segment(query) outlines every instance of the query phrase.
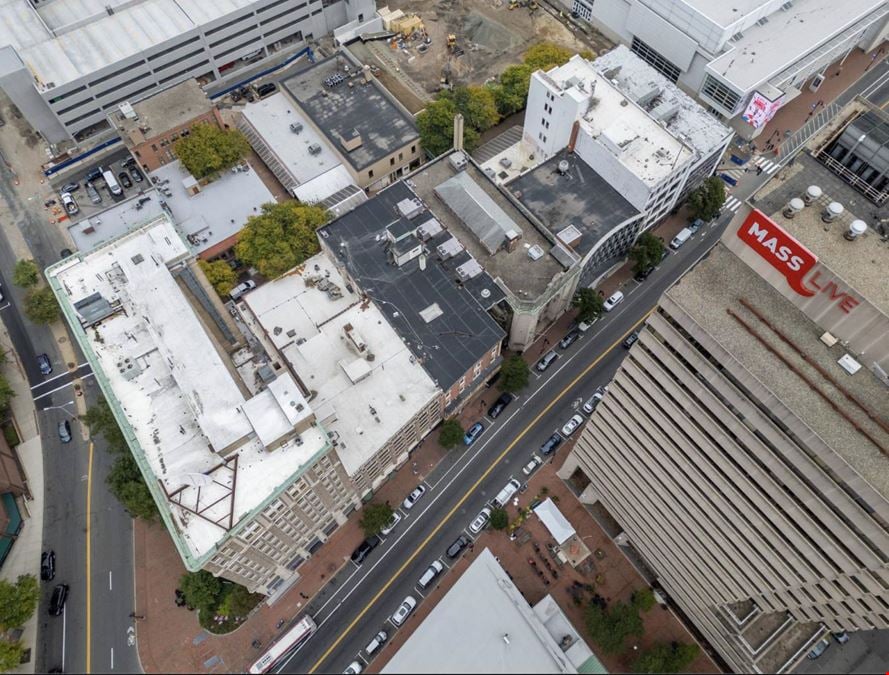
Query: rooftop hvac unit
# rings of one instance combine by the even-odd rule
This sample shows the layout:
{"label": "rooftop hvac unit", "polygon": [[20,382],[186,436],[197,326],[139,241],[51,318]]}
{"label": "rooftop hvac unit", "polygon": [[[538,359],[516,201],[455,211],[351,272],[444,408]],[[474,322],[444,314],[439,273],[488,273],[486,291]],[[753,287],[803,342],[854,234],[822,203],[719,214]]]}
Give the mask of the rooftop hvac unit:
{"label": "rooftop hvac unit", "polygon": [[528,250],[528,257],[532,260],[538,260],[543,257],[544,253],[543,248],[538,245],[532,245]]}
{"label": "rooftop hvac unit", "polygon": [[449,161],[452,167],[456,171],[460,171],[466,168],[468,161],[465,154],[460,151],[456,151],[449,156]]}
{"label": "rooftop hvac unit", "polygon": [[289,126],[290,129],[293,133],[298,134],[303,130],[303,125],[300,121],[295,123],[291,123]]}
{"label": "rooftop hvac unit", "polygon": [[422,202],[417,198],[409,198],[400,201],[397,205],[397,210],[401,216],[411,220],[423,212],[425,208]]}
{"label": "rooftop hvac unit", "polygon": [[853,241],[866,232],[867,226],[863,220],[857,219],[850,224],[849,229],[843,234],[846,240]]}
{"label": "rooftop hvac unit", "polygon": [[810,185],[807,189],[805,193],[802,198],[806,205],[810,205],[822,196],[822,190],[819,186],[815,185]]}
{"label": "rooftop hvac unit", "polygon": [[841,216],[844,211],[844,207],[838,202],[830,202],[823,212],[821,217],[823,222],[828,223],[834,222],[836,220]]}
{"label": "rooftop hvac unit", "polygon": [[678,112],[680,107],[678,103],[662,103],[654,108],[651,112],[651,116],[657,121],[669,122]]}
{"label": "rooftop hvac unit", "polygon": [[311,155],[316,156],[322,152],[322,146],[317,143],[313,143],[308,146],[308,151]]}
{"label": "rooftop hvac unit", "polygon": [[785,218],[792,219],[804,208],[805,204],[801,198],[792,198],[782,212]]}

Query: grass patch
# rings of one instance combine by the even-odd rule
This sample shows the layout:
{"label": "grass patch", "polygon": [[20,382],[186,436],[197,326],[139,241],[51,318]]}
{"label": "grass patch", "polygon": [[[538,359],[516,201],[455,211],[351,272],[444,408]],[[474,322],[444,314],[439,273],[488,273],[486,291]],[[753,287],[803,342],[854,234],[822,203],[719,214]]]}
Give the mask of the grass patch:
{"label": "grass patch", "polygon": [[214,607],[203,609],[199,612],[199,621],[202,627],[214,634],[224,634],[232,632],[246,620],[250,613],[266,597],[261,594],[251,594],[241,585],[223,581],[221,590]]}
{"label": "grass patch", "polygon": [[13,448],[21,442],[20,438],[17,433],[14,423],[10,419],[0,423],[0,428],[2,428],[3,435],[10,448]]}

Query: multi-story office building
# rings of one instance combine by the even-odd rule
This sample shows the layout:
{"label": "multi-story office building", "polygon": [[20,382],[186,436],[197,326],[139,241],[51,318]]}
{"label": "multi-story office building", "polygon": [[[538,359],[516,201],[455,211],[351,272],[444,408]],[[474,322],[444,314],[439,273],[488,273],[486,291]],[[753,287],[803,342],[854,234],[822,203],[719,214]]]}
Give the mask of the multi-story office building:
{"label": "multi-story office building", "polygon": [[284,59],[314,37],[320,37],[349,22],[370,19],[375,12],[374,0],[235,0],[223,3],[198,0],[55,0],[51,2],[13,0],[0,5],[0,85],[38,132],[51,144],[83,135],[107,124],[106,113],[123,102],[134,102],[184,80],[197,77],[204,84],[238,81],[239,69],[265,59]]}
{"label": "multi-story office building", "polygon": [[[640,554],[661,586],[735,671],[787,672],[828,632],[889,628],[889,293],[884,279],[889,257],[881,225],[888,212],[807,151],[780,172],[756,195],[757,210],[739,213],[710,255],[662,297],[563,467],[560,475],[590,482],[580,499],[604,508],[623,530],[616,540]],[[844,118],[813,141],[813,149],[827,144],[848,119]]]}
{"label": "multi-story office building", "polygon": [[796,97],[805,86],[817,88],[827,76],[826,66],[844,58],[853,48],[872,50],[886,38],[889,9],[883,0],[846,0],[839,6],[830,0],[745,0],[737,3],[706,0],[561,0],[564,5],[613,39],[627,44],[634,52],[672,81],[677,82],[725,119],[745,138],[753,138],[782,104]]}
{"label": "multi-story office building", "polygon": [[83,256],[72,257],[47,269],[47,277],[125,437],[187,569],[203,568],[264,594],[278,594],[299,578],[298,567],[361,502],[317,410],[289,373],[275,371],[268,356],[255,342],[238,337],[220,308],[196,281],[189,249],[165,214]]}

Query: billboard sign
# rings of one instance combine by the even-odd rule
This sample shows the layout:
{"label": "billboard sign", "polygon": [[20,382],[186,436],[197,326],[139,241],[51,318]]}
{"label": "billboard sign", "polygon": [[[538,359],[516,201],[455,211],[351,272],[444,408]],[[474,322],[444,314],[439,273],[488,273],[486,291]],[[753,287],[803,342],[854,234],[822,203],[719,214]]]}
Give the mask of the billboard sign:
{"label": "billboard sign", "polygon": [[758,129],[767,124],[774,116],[778,110],[783,105],[785,97],[783,93],[774,101],[769,99],[758,91],[754,91],[750,101],[745,111],[742,116],[745,122]]}

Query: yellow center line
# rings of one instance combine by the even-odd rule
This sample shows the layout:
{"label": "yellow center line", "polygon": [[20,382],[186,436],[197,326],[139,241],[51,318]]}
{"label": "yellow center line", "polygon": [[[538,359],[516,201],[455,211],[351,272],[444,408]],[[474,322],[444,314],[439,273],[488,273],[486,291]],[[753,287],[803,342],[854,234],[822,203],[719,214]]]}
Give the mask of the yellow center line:
{"label": "yellow center line", "polygon": [[608,354],[642,323],[643,323],[654,310],[653,307],[627,331],[594,360],[554,397],[546,407],[536,416],[494,460],[481,476],[467,491],[394,574],[390,578],[309,670],[308,673],[314,673],[353,629],[362,618],[416,558],[432,539],[496,467],[524,436],[584,377]]}
{"label": "yellow center line", "polygon": [[85,673],[91,673],[91,532],[90,528],[91,520],[91,497],[92,477],[93,451],[94,447],[91,440],[89,446],[88,471],[86,506],[86,654]]}

